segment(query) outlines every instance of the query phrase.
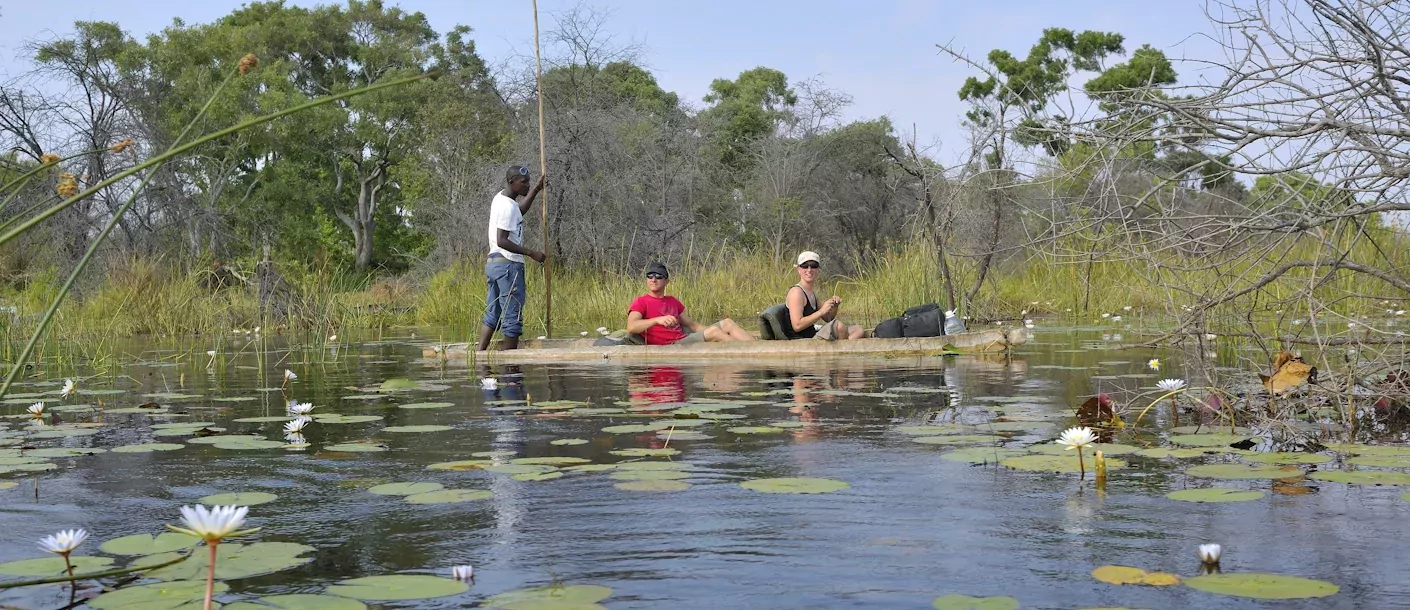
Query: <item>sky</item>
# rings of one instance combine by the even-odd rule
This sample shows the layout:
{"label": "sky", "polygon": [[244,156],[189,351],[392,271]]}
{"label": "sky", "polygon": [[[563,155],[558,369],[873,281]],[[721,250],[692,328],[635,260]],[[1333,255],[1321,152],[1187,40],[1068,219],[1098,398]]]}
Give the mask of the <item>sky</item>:
{"label": "sky", "polygon": [[[940,53],[936,44],[947,44],[977,59],[998,47],[1022,57],[1047,27],[1116,31],[1126,36],[1128,52],[1146,43],[1167,52],[1185,84],[1202,82],[1199,62],[1221,58],[1203,0],[1068,0],[934,1],[912,0],[752,0],[673,1],[647,0],[599,0],[582,4],[610,15],[605,25],[615,44],[642,46],[641,62],[653,71],[662,87],[699,107],[713,78],[733,78],[743,71],[762,65],[783,71],[793,81],[815,78],[853,98],[843,118],[851,120],[888,116],[899,131],[909,133],[913,125],[920,144],[944,162],[956,159],[969,149],[961,121],[966,107],[955,94],[966,78],[978,72]],[[0,0],[0,82],[26,71],[25,41],[49,39],[70,32],[73,20],[115,21],[139,39],[180,19],[189,24],[213,21],[243,4],[213,0],[54,0],[22,3]],[[514,65],[533,54],[532,8],[529,1],[439,0],[387,1],[404,9],[423,12],[440,33],[456,25],[470,25],[479,51],[492,65]],[[552,29],[555,16],[579,4],[579,0],[542,0],[539,5],[542,30]],[[321,2],[294,0],[290,4],[313,5]]]}

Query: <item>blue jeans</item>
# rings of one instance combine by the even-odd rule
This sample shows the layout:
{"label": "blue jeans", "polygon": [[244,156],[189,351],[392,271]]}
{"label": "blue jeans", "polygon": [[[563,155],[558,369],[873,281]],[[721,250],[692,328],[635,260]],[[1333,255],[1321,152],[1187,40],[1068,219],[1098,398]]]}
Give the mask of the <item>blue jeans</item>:
{"label": "blue jeans", "polygon": [[487,327],[498,329],[505,338],[518,338],[522,333],[522,311],[526,294],[525,265],[521,262],[513,262],[500,257],[490,257],[484,269],[487,280],[487,307],[483,322]]}

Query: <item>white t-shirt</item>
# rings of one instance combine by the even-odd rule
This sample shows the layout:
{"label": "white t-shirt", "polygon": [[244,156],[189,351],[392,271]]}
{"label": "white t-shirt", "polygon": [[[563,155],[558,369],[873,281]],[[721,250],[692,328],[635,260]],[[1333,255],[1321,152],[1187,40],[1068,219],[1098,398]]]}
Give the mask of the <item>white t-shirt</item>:
{"label": "white t-shirt", "polygon": [[522,245],[524,224],[522,213],[518,203],[513,199],[500,192],[492,199],[488,228],[488,237],[491,254],[498,253],[508,260],[522,263],[524,259],[523,255],[509,252],[498,246],[497,231],[501,229],[508,231],[509,240],[517,245]]}

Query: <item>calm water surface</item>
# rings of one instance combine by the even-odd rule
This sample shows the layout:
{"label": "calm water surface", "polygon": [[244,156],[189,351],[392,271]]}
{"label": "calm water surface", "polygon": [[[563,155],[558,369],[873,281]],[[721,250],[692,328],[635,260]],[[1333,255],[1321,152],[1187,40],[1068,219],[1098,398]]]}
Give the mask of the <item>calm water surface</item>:
{"label": "calm water surface", "polygon": [[[1073,474],[1029,472],[943,460],[950,447],[917,444],[895,428],[931,422],[981,424],[1002,413],[1052,421],[1052,427],[1007,442],[1006,447],[1049,441],[1074,420],[1072,407],[1095,391],[1146,391],[1159,379],[1144,366],[1155,355],[1168,360],[1160,376],[1182,376],[1174,354],[1100,349],[1093,332],[1051,332],[1007,359],[991,357],[659,365],[444,366],[420,359],[421,341],[407,337],[313,349],[279,342],[227,347],[209,371],[203,345],[182,352],[132,344],[123,370],[85,380],[82,387],[127,392],[69,400],[120,409],[155,400],[176,416],[106,415],[99,435],[25,442],[33,446],[98,447],[189,439],[152,436],[152,424],[197,420],[279,441],[281,423],[232,423],[232,419],[284,413],[279,377],[285,367],[299,373],[287,396],[317,405],[316,413],[384,416],[378,422],[309,425],[307,450],[226,450],[196,443],[174,452],[109,453],[54,460],[59,469],[32,476],[11,473],[20,486],[0,492],[0,562],[37,557],[36,539],[63,528],[84,527],[94,535],[78,553],[96,555],[100,541],[135,533],[156,533],[179,519],[178,507],[217,492],[266,491],[280,497],[251,509],[251,525],[265,528],[248,541],[290,541],[317,547],[314,562],[279,573],[232,581],[225,602],[278,593],[317,592],[343,578],[400,573],[448,574],[450,565],[474,564],[477,578],[468,594],[380,607],[460,608],[511,589],[559,582],[606,585],[615,592],[601,604],[611,608],[921,608],[945,593],[1014,596],[1027,608],[1410,608],[1410,580],[1403,563],[1410,538],[1410,489],[1310,482],[1308,493],[1229,504],[1195,504],[1166,499],[1169,490],[1210,486],[1271,490],[1269,481],[1217,481],[1185,477],[1184,466],[1229,459],[1161,460],[1127,457],[1130,468],[1113,472],[1105,495]],[[657,418],[566,414],[562,410],[494,411],[516,401],[584,401],[593,409],[653,403],[760,401],[728,412],[747,417],[693,428],[713,438],[670,441],[681,453],[668,459],[689,463],[689,489],[675,492],[634,492],[615,488],[609,472],[572,472],[559,479],[531,483],[484,471],[426,470],[431,463],[469,459],[475,451],[512,451],[518,457],[575,456],[606,464],[639,459],[608,454],[613,449],[664,446],[657,434],[604,434],[605,426],[645,423]],[[1206,541],[1225,545],[1224,572],[1271,572],[1332,581],[1342,588],[1336,596],[1303,601],[1251,601],[1175,587],[1114,586],[1096,582],[1088,572],[1111,563],[1192,576],[1199,570],[1195,548]],[[418,505],[364,491],[373,484],[432,480],[448,487],[490,490],[493,498],[466,504]],[[768,494],[742,489],[739,482],[764,477],[823,477],[849,482],[850,490],[818,495]],[[52,586],[0,593],[6,607],[60,608],[68,592]],[[378,399],[347,399],[399,376],[432,385]],[[737,435],[726,428],[781,421],[804,422],[779,434]],[[387,452],[332,453],[323,447],[361,439],[384,443]],[[1162,446],[1159,433],[1119,433],[1115,442]],[[384,426],[448,424],[450,431],[392,434]],[[432,401],[454,403],[449,408],[409,410],[396,405]],[[58,413],[62,422],[95,421],[89,413]],[[50,379],[14,391],[54,391]],[[482,390],[479,378],[498,377],[498,390]],[[550,445],[566,438],[589,439],[580,446]],[[4,406],[4,413],[23,412],[22,398]]]}

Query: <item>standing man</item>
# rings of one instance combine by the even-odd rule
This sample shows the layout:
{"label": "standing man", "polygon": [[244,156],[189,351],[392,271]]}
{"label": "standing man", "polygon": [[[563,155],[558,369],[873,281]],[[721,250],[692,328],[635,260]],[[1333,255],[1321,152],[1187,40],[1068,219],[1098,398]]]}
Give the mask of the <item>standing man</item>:
{"label": "standing man", "polygon": [[522,332],[522,313],[526,292],[524,256],[543,264],[546,254],[523,247],[524,216],[530,209],[534,200],[546,183],[546,176],[541,176],[531,189],[529,182],[529,168],[516,165],[508,169],[507,176],[507,188],[496,194],[492,201],[488,226],[489,254],[485,268],[487,283],[487,306],[477,350],[483,351],[487,349],[495,331],[499,330],[503,337],[501,349],[516,349]]}

